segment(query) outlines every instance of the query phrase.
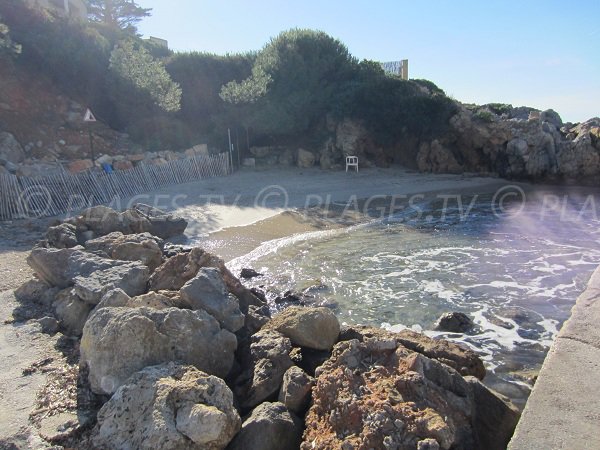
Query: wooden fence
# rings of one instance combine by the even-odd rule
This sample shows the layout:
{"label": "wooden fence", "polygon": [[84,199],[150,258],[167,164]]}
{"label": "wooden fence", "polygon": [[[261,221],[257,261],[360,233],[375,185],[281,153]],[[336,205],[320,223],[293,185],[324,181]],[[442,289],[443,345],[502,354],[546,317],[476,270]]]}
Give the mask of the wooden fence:
{"label": "wooden fence", "polygon": [[116,198],[126,198],[167,186],[190,182],[205,178],[228,175],[231,171],[228,153],[222,153],[217,155],[192,157],[171,161],[161,165],[153,165],[142,163],[132,169],[108,173],[96,169],[75,174],[64,171],[52,175],[37,177],[20,177],[13,175],[0,175],[0,221],[39,217],[48,217],[78,210],[86,207],[110,203]]}

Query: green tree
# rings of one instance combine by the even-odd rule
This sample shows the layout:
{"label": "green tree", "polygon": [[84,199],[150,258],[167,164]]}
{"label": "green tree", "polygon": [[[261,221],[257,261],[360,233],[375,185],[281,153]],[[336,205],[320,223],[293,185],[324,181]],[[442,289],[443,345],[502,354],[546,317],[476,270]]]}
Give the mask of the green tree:
{"label": "green tree", "polygon": [[300,135],[309,130],[317,129],[332,105],[333,100],[337,92],[351,76],[357,63],[342,43],[323,32],[303,29],[294,29],[282,33],[268,43],[258,54],[252,69],[252,76],[243,81],[226,83],[221,92],[221,98],[229,103],[241,105],[253,105],[249,109],[246,123],[257,131],[272,135]]}
{"label": "green tree", "polygon": [[136,32],[136,24],[146,17],[150,16],[151,9],[147,8],[143,8],[138,5],[132,0],[88,0],[88,14],[91,21],[99,23],[112,28],[116,28]]}
{"label": "green tree", "polygon": [[149,95],[157,106],[167,112],[177,112],[180,108],[182,93],[181,87],[171,79],[162,62],[154,59],[147,49],[131,40],[121,42],[113,51],[110,58],[110,69],[120,80],[131,85],[140,91]]}
{"label": "green tree", "polygon": [[21,46],[13,41],[10,36],[9,31],[9,27],[5,24],[1,22],[2,19],[0,15],[0,52],[7,52],[12,55],[19,54],[21,51]]}

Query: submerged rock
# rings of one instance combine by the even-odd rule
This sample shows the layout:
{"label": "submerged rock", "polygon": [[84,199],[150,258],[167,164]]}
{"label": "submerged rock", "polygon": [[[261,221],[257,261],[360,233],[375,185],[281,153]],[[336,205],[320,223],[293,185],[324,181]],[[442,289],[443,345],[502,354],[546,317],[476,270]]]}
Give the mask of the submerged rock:
{"label": "submerged rock", "polygon": [[130,377],[115,393],[98,413],[98,423],[93,433],[92,443],[99,448],[126,449],[216,450],[225,448],[240,428],[241,420],[233,405],[233,395],[223,380],[205,373],[191,366],[185,366],[173,363],[168,363],[163,365],[148,367]]}
{"label": "submerged rock", "polygon": [[252,413],[244,422],[240,431],[235,437],[228,448],[228,450],[292,450],[297,449],[301,439],[302,433],[302,423],[296,416],[289,412],[283,404],[278,402],[274,403],[269,403],[265,402],[254,409]]}
{"label": "submerged rock", "polygon": [[322,307],[318,308],[300,307],[289,307],[284,310],[273,317],[269,323],[264,327],[275,330],[290,338],[293,344],[298,346],[305,347],[317,350],[330,350],[337,341],[340,333],[340,325],[334,313],[327,308]]}
{"label": "submerged rock", "polygon": [[147,366],[172,361],[180,361],[193,365],[199,369],[220,377],[225,377],[231,368],[237,344],[235,335],[221,328],[217,320],[203,310],[194,311],[172,308],[160,310],[145,307],[135,308],[106,307],[95,310],[85,325],[80,346],[81,354],[81,363],[89,367],[89,379],[93,392],[100,394],[112,394],[129,376]]}
{"label": "submerged rock", "polygon": [[440,331],[444,331],[456,333],[463,333],[468,331],[473,328],[474,324],[473,320],[465,314],[460,312],[449,312],[443,314],[436,322],[433,329]]}

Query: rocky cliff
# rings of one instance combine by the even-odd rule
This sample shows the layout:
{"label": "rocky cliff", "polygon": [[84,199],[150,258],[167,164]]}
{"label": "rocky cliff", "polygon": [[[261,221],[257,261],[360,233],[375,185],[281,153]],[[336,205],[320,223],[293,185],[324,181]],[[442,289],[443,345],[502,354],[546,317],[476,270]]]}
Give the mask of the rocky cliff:
{"label": "rocky cliff", "polygon": [[522,108],[514,108],[500,116],[488,110],[477,109],[461,106],[458,113],[451,118],[448,131],[440,138],[420,143],[416,157],[417,166],[421,171],[453,173],[472,172],[493,173],[506,178],[577,182],[597,180],[600,175],[600,118],[594,118],[579,124],[563,123],[559,115],[552,110],[541,112],[531,109],[529,113]]}

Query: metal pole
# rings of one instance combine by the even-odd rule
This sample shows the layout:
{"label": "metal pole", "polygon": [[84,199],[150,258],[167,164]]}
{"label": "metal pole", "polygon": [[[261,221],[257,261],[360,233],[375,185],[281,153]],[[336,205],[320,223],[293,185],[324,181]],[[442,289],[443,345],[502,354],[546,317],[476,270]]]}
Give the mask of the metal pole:
{"label": "metal pole", "polygon": [[233,147],[231,139],[231,131],[229,127],[228,129],[228,134],[229,148],[229,152],[231,168],[231,169],[233,173],[233,157],[232,150],[233,152]]}
{"label": "metal pole", "polygon": [[91,129],[89,131],[90,149],[92,162],[95,164],[94,146],[93,141],[93,135]]}

